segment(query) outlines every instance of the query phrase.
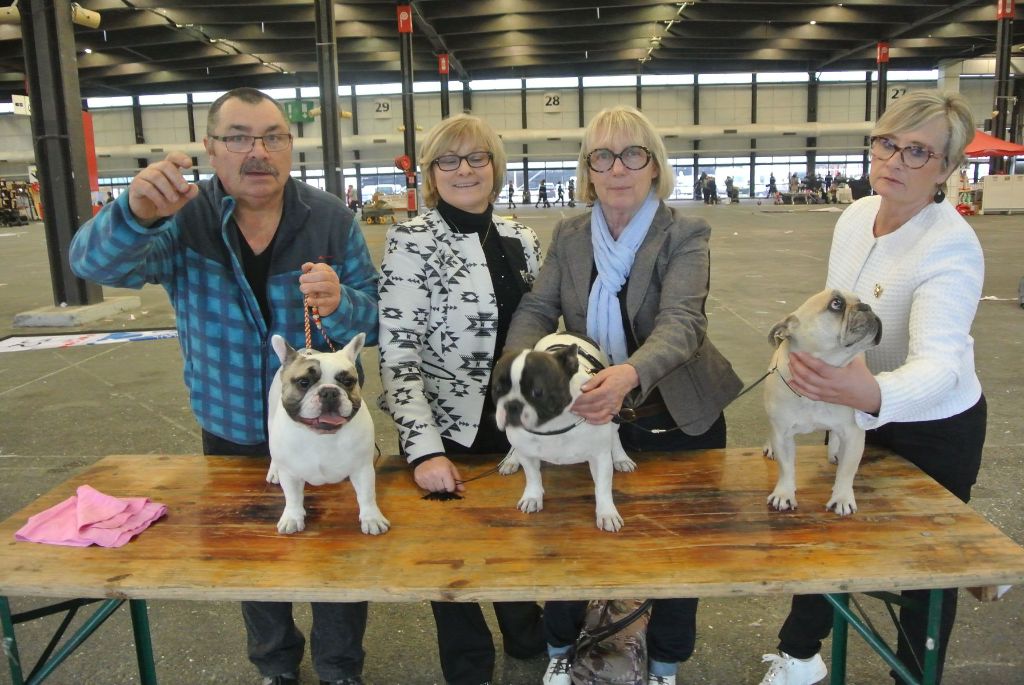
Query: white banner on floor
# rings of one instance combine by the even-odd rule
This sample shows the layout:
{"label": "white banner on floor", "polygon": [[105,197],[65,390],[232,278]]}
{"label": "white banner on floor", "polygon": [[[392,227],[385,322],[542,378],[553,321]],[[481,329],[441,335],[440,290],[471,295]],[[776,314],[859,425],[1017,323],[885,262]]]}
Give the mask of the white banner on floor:
{"label": "white banner on floor", "polygon": [[0,353],[5,352],[63,348],[86,345],[95,345],[116,343],[171,339],[178,337],[175,329],[164,329],[149,331],[129,331],[97,333],[20,336],[12,336],[0,341]]}

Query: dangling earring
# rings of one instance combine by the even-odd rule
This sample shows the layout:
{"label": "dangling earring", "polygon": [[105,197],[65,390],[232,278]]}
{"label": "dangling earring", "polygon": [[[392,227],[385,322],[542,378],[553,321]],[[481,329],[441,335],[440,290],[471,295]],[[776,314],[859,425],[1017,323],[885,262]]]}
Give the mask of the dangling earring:
{"label": "dangling earring", "polygon": [[933,198],[933,202],[937,204],[942,203],[945,199],[946,196],[944,190],[940,187],[938,187],[935,193]]}

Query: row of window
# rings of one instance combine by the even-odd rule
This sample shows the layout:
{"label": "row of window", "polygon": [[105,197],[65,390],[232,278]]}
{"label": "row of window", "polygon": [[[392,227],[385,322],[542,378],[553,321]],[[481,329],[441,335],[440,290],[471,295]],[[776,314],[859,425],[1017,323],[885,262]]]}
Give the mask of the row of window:
{"label": "row of window", "polygon": [[[741,197],[764,197],[768,195],[771,176],[775,177],[777,191],[788,192],[789,179],[795,174],[801,182],[807,173],[807,158],[803,156],[777,157],[756,157],[752,171],[749,157],[701,158],[696,168],[693,159],[669,159],[676,181],[671,199],[699,199],[701,191],[697,188],[700,173],[715,177],[717,194],[724,199],[726,192],[726,181],[730,176]],[[565,160],[530,163],[525,173],[522,162],[508,162],[505,185],[499,194],[498,205],[508,203],[508,183],[512,184],[515,204],[524,202],[524,185],[529,189],[529,202],[537,203],[541,181],[545,182],[549,201],[557,202],[557,186],[561,184],[567,202],[569,180],[576,181],[576,160]],[[344,169],[344,187],[352,186],[360,189],[364,203],[378,190],[387,195],[400,194],[405,190],[405,177],[392,167],[368,167],[360,169],[358,175],[354,168]],[[857,179],[866,173],[864,154],[820,156],[816,158],[816,175]],[[101,189],[96,198],[102,202],[109,190],[117,197],[131,182],[132,176],[112,176],[98,179]],[[326,189],[322,169],[305,169],[305,182],[321,189]],[[971,161],[968,176],[975,181],[988,174],[988,163]],[[292,177],[303,178],[303,170],[292,169]],[[213,174],[201,173],[199,179],[209,179]]]}
{"label": "row of window", "polygon": [[[807,72],[779,73],[680,74],[672,75],[643,75],[639,77],[641,86],[692,85],[696,83],[703,85],[751,84],[756,76],[757,83],[806,83],[810,77]],[[582,78],[583,88],[620,87],[634,87],[637,83],[637,76],[595,76]],[[521,79],[470,80],[469,87],[471,91],[519,90],[525,83]],[[576,77],[555,78],[525,78],[526,89],[574,88],[579,85]],[[938,70],[912,71],[891,70],[886,73],[888,81],[936,81],[939,75]],[[184,92],[171,94],[139,96],[140,106],[171,105],[185,105],[188,97]],[[817,74],[819,82],[864,82],[867,71],[836,71]],[[131,107],[133,100],[131,96],[86,98],[88,109]],[[355,85],[355,95],[388,95],[401,93],[401,83]],[[277,100],[288,100],[296,98],[296,88],[262,89]],[[414,93],[440,92],[440,81],[418,81],[413,84]],[[221,92],[196,92],[191,95],[195,104],[210,104],[222,94]],[[298,89],[300,98],[319,98],[319,87],[303,87]],[[352,86],[339,86],[337,95],[347,97],[352,94]],[[0,114],[13,112],[13,103],[0,103]],[[463,85],[458,81],[451,81],[449,87],[451,91],[461,92]],[[873,82],[877,81],[877,72],[873,71],[869,75]]]}

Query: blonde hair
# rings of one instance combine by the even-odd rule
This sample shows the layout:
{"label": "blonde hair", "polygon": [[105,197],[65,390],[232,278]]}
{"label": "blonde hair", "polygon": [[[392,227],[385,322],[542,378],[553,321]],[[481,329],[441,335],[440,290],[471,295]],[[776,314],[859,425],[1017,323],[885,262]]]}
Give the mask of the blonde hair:
{"label": "blonde hair", "polygon": [[943,93],[932,89],[912,92],[896,100],[877,121],[871,132],[871,136],[887,136],[904,133],[917,129],[940,116],[946,124],[949,134],[942,154],[946,169],[951,171],[959,166],[964,159],[964,150],[974,137],[975,130],[973,117],[967,100],[958,93]]}
{"label": "blonde hair", "polygon": [[431,129],[425,136],[420,154],[420,164],[423,175],[423,198],[427,207],[435,209],[440,198],[433,176],[435,169],[433,161],[439,156],[457,149],[459,144],[467,141],[473,144],[475,150],[480,148],[492,154],[493,183],[490,200],[494,202],[504,185],[507,159],[502,141],[492,127],[479,117],[465,114],[459,114],[443,120]]}
{"label": "blonde hair", "polygon": [[598,199],[590,177],[591,171],[587,164],[587,156],[599,142],[603,142],[617,135],[635,145],[642,145],[650,151],[658,175],[651,182],[657,198],[664,200],[670,195],[674,187],[674,173],[668,163],[667,154],[663,141],[648,118],[637,109],[629,106],[617,106],[602,110],[591,119],[584,132],[577,169],[577,176],[582,200],[589,203]]}

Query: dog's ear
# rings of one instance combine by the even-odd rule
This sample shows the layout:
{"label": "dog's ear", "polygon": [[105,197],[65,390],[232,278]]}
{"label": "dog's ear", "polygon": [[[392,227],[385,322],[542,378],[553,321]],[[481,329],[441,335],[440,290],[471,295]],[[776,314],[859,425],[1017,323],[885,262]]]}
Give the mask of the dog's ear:
{"label": "dog's ear", "polygon": [[799,326],[799,319],[791,314],[781,321],[775,324],[770,331],[768,338],[771,345],[777,348],[781,343],[792,335],[792,331]]}
{"label": "dog's ear", "polygon": [[272,336],[271,343],[272,348],[278,356],[282,366],[286,365],[288,362],[296,353],[295,349],[291,347],[288,343],[282,336],[276,334]]}
{"label": "dog's ear", "polygon": [[360,332],[340,351],[346,355],[354,365],[360,353],[364,346],[366,336],[364,332]]}
{"label": "dog's ear", "polygon": [[558,363],[564,370],[567,376],[573,376],[577,371],[579,367],[579,348],[577,344],[571,344],[554,352],[553,355]]}

